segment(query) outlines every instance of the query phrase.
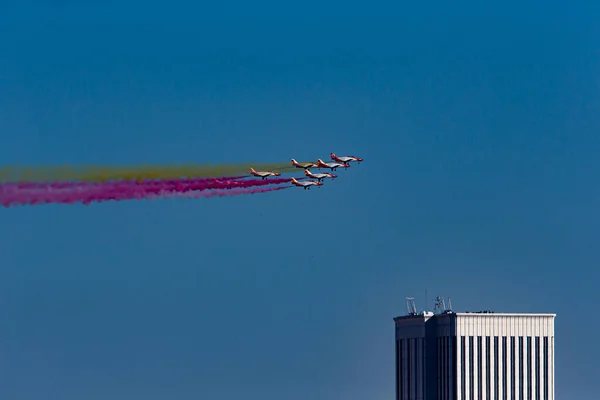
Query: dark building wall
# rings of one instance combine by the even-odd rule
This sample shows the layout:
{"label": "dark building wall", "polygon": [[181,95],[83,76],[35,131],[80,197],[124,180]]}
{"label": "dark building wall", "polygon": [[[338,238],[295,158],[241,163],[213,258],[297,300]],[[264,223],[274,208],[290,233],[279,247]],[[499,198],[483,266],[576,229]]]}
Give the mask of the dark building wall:
{"label": "dark building wall", "polygon": [[425,324],[426,337],[425,341],[426,345],[425,354],[426,354],[425,365],[425,400],[437,400],[438,390],[438,379],[439,381],[437,358],[438,360],[437,332],[437,321],[435,317],[431,317]]}
{"label": "dark building wall", "polygon": [[[402,336],[396,335],[396,341],[395,345],[396,351],[396,400],[415,400],[408,394],[408,389],[416,384],[422,388],[424,400],[452,400],[456,398],[457,386],[457,376],[455,367],[457,363],[456,350],[457,346],[456,325],[454,315],[436,315],[426,318],[419,316],[405,318],[399,323],[404,326],[409,325],[413,328],[417,324],[422,323],[422,329],[419,333],[420,338],[414,339],[418,330],[413,330],[414,334],[410,334]],[[411,362],[402,364],[402,357],[406,358],[408,348],[406,344],[409,339],[413,349],[420,346],[423,356],[423,363],[415,363],[416,358],[412,352]],[[415,381],[416,364],[420,364],[418,373],[421,379]],[[401,380],[402,376],[412,379]]]}

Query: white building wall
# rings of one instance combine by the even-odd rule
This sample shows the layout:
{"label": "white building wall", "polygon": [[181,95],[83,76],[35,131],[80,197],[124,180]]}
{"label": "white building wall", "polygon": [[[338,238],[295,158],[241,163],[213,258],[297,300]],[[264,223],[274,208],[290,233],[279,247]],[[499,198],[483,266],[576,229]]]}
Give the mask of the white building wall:
{"label": "white building wall", "polygon": [[[463,370],[461,362],[457,362],[458,374],[457,373],[458,400],[520,400],[522,391],[522,400],[554,400],[554,314],[498,314],[458,313],[456,317],[456,333],[459,345],[458,354],[462,356],[461,336],[465,337],[466,365]],[[487,398],[487,376],[486,337],[490,337],[490,362],[493,366],[495,361],[498,361],[498,375],[493,367],[490,373],[490,399]],[[470,350],[473,350],[473,373],[474,393],[471,393],[470,380],[466,380],[466,387],[462,387],[462,373],[470,374]],[[545,379],[544,368],[545,336],[547,340],[547,350],[548,375]],[[494,359],[495,337],[498,337],[498,360]],[[537,384],[536,369],[539,362],[539,393]],[[494,398],[496,382],[499,387],[499,398]],[[514,359],[511,337],[515,337]],[[536,338],[539,338],[539,352],[536,352]],[[469,347],[470,342],[469,337],[473,337],[473,349]],[[513,399],[512,380],[514,370],[514,398]],[[547,398],[544,394],[547,379]],[[520,375],[521,367],[523,376],[521,385]],[[521,350],[523,357],[521,365],[520,358]],[[479,346],[479,337],[481,337],[481,350]],[[479,396],[480,386],[482,395]],[[530,348],[528,344],[528,337],[530,341]],[[481,364],[479,357],[481,351]],[[506,376],[503,375],[506,368]]]}
{"label": "white building wall", "polygon": [[457,344],[457,349],[456,347],[457,355],[457,361],[456,365],[457,371],[456,376],[457,378],[455,383],[457,386],[457,395],[459,399],[460,399],[464,390],[464,389],[461,384],[463,376],[462,373],[462,357],[463,353],[460,339],[459,337]]}

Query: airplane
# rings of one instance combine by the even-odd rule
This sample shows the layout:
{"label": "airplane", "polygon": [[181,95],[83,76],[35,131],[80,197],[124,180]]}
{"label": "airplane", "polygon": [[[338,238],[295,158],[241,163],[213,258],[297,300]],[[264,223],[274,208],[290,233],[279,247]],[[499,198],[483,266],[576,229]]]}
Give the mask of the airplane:
{"label": "airplane", "polygon": [[310,189],[310,186],[321,186],[324,184],[323,183],[315,181],[309,181],[311,180],[300,182],[295,179],[295,178],[291,178],[291,183],[299,187],[303,187],[305,190]]}
{"label": "airplane", "polygon": [[353,161],[360,163],[364,160],[361,158],[356,157],[352,156],[345,156],[339,157],[335,155],[336,154],[332,152],[331,154],[330,152],[330,158],[335,161],[342,163],[349,163]]}
{"label": "airplane", "polygon": [[310,170],[306,169],[305,172],[305,176],[315,179],[317,179],[318,182],[320,182],[325,178],[337,178],[337,175],[336,175],[329,173],[321,173],[313,174]]}
{"label": "airplane", "polygon": [[258,172],[256,171],[252,168],[250,168],[250,173],[253,175],[257,177],[262,177],[260,178],[265,179],[270,176],[280,176],[281,174],[277,172],[273,172],[269,171],[265,172]]}
{"label": "airplane", "polygon": [[307,169],[313,167],[317,167],[317,164],[312,162],[303,163],[303,164],[298,163],[295,159],[291,159],[291,164],[295,166],[297,168],[302,168]]}
{"label": "airplane", "polygon": [[339,167],[349,168],[347,167],[351,166],[347,163],[336,163],[338,162],[330,163],[325,163],[320,159],[318,159],[317,166],[317,168],[328,168],[334,171]]}

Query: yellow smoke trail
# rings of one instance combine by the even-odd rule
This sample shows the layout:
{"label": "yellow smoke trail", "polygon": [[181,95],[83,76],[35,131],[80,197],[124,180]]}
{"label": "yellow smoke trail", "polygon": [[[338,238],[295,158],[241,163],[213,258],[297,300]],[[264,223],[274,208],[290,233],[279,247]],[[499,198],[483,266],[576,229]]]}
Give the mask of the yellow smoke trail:
{"label": "yellow smoke trail", "polygon": [[101,166],[97,165],[81,166],[68,165],[62,166],[44,166],[34,167],[12,166],[0,168],[0,182],[43,182],[64,181],[101,182],[119,180],[166,179],[191,178],[204,178],[220,176],[243,175],[248,174],[250,166],[259,171],[270,171],[287,172],[296,169],[289,163],[245,163],[241,164],[212,165],[208,164],[150,165],[118,166]]}

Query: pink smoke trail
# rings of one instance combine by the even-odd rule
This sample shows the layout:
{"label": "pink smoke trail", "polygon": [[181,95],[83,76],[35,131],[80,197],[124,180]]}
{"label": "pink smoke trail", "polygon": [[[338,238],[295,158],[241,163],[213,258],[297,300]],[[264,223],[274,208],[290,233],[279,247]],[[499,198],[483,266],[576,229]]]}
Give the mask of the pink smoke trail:
{"label": "pink smoke trail", "polygon": [[134,181],[105,182],[97,183],[80,182],[80,184],[64,186],[59,183],[58,185],[46,184],[48,185],[30,186],[28,183],[23,186],[11,184],[5,185],[0,185],[0,196],[20,194],[39,195],[44,193],[57,191],[62,189],[67,190],[91,190],[104,193],[113,192],[128,192],[137,193],[149,191],[154,192],[158,190],[185,191],[192,190],[221,189],[239,187],[243,188],[257,186],[262,186],[270,184],[279,184],[289,181],[285,178],[271,179],[253,179],[240,181],[232,178],[205,178],[201,179],[188,179],[145,181],[140,182]]}
{"label": "pink smoke trail", "polygon": [[225,181],[242,179],[248,177],[248,175],[242,175],[240,176],[228,176],[205,178],[168,179],[162,180],[142,180],[138,181],[134,180],[110,181],[102,182],[89,182],[71,181],[65,182],[61,181],[57,182],[32,182],[4,183],[0,184],[0,192],[9,190],[38,189],[45,189],[49,188],[62,189],[77,187],[96,187],[103,184],[106,187],[110,187],[115,184],[127,184],[134,185],[158,183],[168,183],[187,182],[191,183],[212,182],[216,180]]}
{"label": "pink smoke trail", "polygon": [[170,193],[160,194],[149,197],[149,199],[170,198],[188,198],[192,199],[229,196],[233,196],[245,194],[251,194],[264,193],[282,190],[291,188],[288,186],[284,186],[282,187],[261,188],[239,189],[226,190],[220,189],[205,191],[197,191],[181,193]]}
{"label": "pink smoke trail", "polygon": [[[143,194],[147,193],[152,194],[160,192],[183,192],[199,190],[219,189],[245,188],[275,184],[289,183],[290,179],[286,178],[278,178],[276,179],[260,179],[238,180],[229,179],[225,180],[214,179],[201,181],[185,179],[170,181],[154,181],[142,183],[115,183],[109,190],[121,193],[138,193]],[[108,186],[104,188],[108,191]]]}
{"label": "pink smoke trail", "polygon": [[51,188],[0,191],[0,205],[7,207],[19,205],[30,205],[51,203],[74,204],[80,202],[84,204],[112,200],[144,199],[158,194],[163,195],[170,193],[175,193],[179,194],[192,191],[198,191],[214,189],[222,189],[245,188],[290,182],[285,178],[278,179],[257,179],[241,181],[231,180],[221,181],[215,178],[210,182],[186,179],[171,181],[134,182],[98,183],[91,186],[87,184],[66,189]]}

